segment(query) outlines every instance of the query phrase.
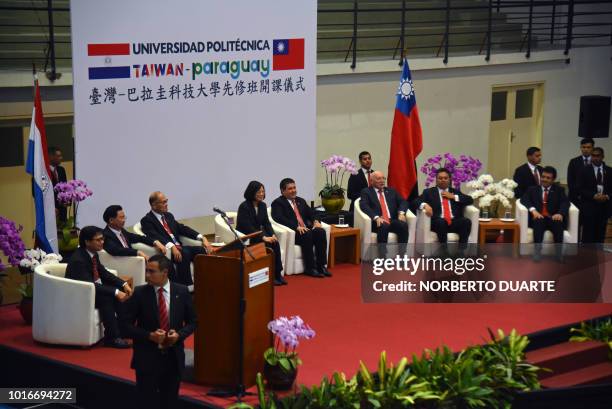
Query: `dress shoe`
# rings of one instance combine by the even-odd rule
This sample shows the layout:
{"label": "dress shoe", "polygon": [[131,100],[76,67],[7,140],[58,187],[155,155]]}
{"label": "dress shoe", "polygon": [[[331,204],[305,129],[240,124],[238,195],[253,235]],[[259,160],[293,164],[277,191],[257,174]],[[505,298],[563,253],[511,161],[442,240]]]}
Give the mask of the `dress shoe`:
{"label": "dress shoe", "polygon": [[124,339],[118,338],[113,338],[115,339],[104,340],[104,345],[108,347],[120,349],[125,349],[130,348],[130,344],[126,341]]}
{"label": "dress shoe", "polygon": [[282,285],[288,285],[288,282],[282,277],[277,281],[280,281]]}
{"label": "dress shoe", "polygon": [[274,287],[275,286],[282,286],[283,284],[284,283],[280,280],[274,279],[276,280],[273,280]]}
{"label": "dress shoe", "polygon": [[306,270],[304,274],[312,277],[319,278],[324,278],[325,276],[314,269]]}
{"label": "dress shoe", "polygon": [[332,273],[324,266],[318,268],[319,273],[325,276],[326,277],[331,277],[332,275]]}

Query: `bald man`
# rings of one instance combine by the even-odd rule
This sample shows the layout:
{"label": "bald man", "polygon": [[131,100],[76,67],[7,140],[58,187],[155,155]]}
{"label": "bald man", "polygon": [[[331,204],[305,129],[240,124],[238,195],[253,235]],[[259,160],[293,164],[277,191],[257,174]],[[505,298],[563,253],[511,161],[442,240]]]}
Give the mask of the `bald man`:
{"label": "bald man", "polygon": [[[159,241],[171,250],[171,256],[172,260],[176,265],[176,273],[172,270],[170,280],[188,286],[191,291],[193,290],[193,282],[190,269],[190,265],[196,255],[201,254],[212,253],[212,247],[205,237],[201,234],[187,226],[176,221],[173,215],[168,212],[168,199],[162,192],[156,191],[149,196],[149,202],[151,209],[141,220],[141,226],[145,235],[154,240]],[[184,236],[202,242],[202,246],[185,246],[180,241],[179,236]]]}
{"label": "bald man", "polygon": [[[408,202],[396,191],[392,188],[385,186],[386,178],[384,174],[380,171],[376,171],[370,174],[371,186],[366,188],[362,189],[360,197],[360,209],[372,219],[372,231],[377,233],[377,242],[380,244],[386,244],[388,240],[388,236],[391,231],[398,236],[398,243],[403,244],[400,248],[402,255],[405,251],[405,244],[408,240],[408,228],[406,216],[406,212],[408,208]],[[379,246],[379,255],[384,256],[386,253],[386,246]]]}

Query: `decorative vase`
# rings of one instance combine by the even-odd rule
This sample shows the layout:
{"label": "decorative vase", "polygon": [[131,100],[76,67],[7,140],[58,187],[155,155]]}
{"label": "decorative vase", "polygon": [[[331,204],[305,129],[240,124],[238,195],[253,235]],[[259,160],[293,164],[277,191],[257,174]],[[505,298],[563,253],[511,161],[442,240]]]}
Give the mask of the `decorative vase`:
{"label": "decorative vase", "polygon": [[336,195],[326,198],[322,196],[322,206],[325,208],[326,212],[334,214],[339,212],[343,208],[345,203],[345,199],[343,195],[341,196],[334,196]]}
{"label": "decorative vase", "polygon": [[32,323],[33,305],[33,298],[29,297],[23,297],[18,307],[22,316],[22,317],[26,323],[26,324],[31,325]]}
{"label": "decorative vase", "polygon": [[296,378],[297,374],[297,368],[293,370],[288,372],[283,369],[280,365],[271,365],[264,361],[264,367],[263,372],[265,380],[266,378],[268,388],[272,390],[279,391],[286,391],[292,388]]}

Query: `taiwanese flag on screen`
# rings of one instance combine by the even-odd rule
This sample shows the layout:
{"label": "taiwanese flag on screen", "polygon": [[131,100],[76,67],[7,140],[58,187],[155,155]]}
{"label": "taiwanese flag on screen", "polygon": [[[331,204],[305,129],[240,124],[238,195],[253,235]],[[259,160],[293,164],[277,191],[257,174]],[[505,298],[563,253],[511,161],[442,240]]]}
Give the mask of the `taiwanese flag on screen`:
{"label": "taiwanese flag on screen", "polygon": [[388,185],[394,188],[405,198],[409,198],[417,183],[416,158],[422,150],[423,143],[422,133],[412,80],[407,60],[404,59],[403,70],[396,96],[396,104],[392,129],[388,170]]}
{"label": "taiwanese flag on screen", "polygon": [[277,39],[273,40],[273,70],[287,70],[304,69],[304,38],[298,39]]}

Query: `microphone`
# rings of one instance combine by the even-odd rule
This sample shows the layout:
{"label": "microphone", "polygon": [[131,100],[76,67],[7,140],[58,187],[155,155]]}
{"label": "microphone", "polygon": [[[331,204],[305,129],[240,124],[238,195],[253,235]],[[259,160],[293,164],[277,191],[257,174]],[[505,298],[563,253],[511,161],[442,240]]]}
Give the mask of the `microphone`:
{"label": "microphone", "polygon": [[213,207],[213,211],[225,217],[227,217],[226,213],[222,210],[216,207]]}

